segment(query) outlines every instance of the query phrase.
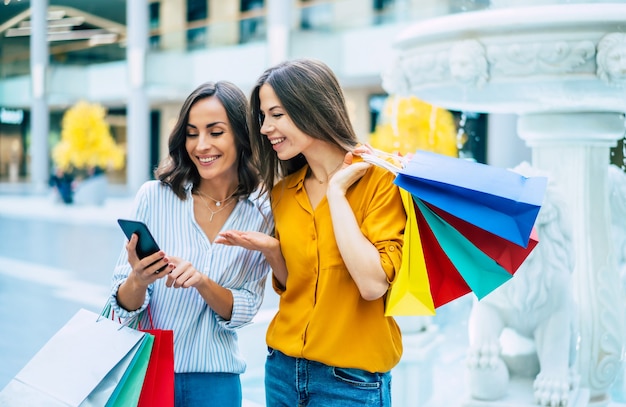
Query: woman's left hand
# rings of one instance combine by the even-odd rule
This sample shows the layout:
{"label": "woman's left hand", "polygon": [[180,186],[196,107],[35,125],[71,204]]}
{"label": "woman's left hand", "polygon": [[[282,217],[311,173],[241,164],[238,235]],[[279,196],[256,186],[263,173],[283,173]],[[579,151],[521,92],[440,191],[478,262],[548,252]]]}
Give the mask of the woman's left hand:
{"label": "woman's left hand", "polygon": [[182,288],[196,287],[201,282],[204,275],[197,270],[190,262],[177,257],[169,256],[170,264],[175,265],[172,271],[167,275],[167,279],[165,283],[167,287]]}
{"label": "woman's left hand", "polygon": [[344,195],[350,186],[360,179],[371,165],[369,163],[362,161],[354,163],[353,162],[354,155],[349,151],[345,156],[342,168],[331,177],[329,181],[329,185],[327,195],[335,191],[339,191]]}

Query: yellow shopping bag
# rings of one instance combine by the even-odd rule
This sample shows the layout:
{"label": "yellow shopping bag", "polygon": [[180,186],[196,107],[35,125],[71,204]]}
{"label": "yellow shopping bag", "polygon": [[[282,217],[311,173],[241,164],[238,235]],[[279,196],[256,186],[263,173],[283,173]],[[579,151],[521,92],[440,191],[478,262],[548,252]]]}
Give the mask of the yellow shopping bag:
{"label": "yellow shopping bag", "polygon": [[385,312],[385,316],[431,315],[435,315],[435,309],[430,287],[426,265],[419,232],[413,199],[410,193],[401,189],[402,200],[407,214],[407,220],[404,237],[403,254],[401,267],[387,294]]}

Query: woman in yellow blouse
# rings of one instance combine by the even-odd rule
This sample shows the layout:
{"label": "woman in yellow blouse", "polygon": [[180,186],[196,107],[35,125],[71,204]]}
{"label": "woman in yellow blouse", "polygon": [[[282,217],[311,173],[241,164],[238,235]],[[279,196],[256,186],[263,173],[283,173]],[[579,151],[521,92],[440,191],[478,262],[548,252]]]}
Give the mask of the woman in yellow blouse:
{"label": "woman in yellow blouse", "polygon": [[260,170],[266,186],[271,186],[271,201],[276,225],[275,238],[259,233],[224,231],[216,242],[261,250],[273,268],[273,287],[280,297],[279,308],[267,331],[268,354],[265,369],[266,405],[271,406],[391,406],[391,369],[399,362],[402,351],[401,333],[393,318],[384,316],[385,295],[400,266],[404,230],[406,218],[398,188],[393,183],[394,175],[378,167],[367,164],[358,157],[358,141],[350,122],[342,91],[335,75],[325,63],[309,59],[300,59],[282,63],[267,70],[259,79],[251,95],[253,146],[258,154]]}

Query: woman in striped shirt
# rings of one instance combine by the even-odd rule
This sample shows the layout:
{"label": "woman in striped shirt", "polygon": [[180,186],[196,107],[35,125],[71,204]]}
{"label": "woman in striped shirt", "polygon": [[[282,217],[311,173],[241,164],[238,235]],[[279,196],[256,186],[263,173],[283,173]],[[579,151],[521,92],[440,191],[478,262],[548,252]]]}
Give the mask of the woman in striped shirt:
{"label": "woman in striped shirt", "polygon": [[202,84],[189,95],[182,107],[176,124],[169,138],[169,155],[155,172],[157,180],[147,182],[138,190],[131,217],[147,224],[162,251],[139,260],[136,252],[137,236],[133,235],[123,249],[115,268],[110,303],[123,319],[142,313],[142,327],[150,323],[145,311],[148,306],[154,328],[174,330],[176,406],[240,406],[242,402],[240,375],[247,367],[238,349],[236,330],[251,321],[261,305],[269,266],[261,252],[213,243],[221,229],[234,229],[268,233],[273,232],[273,220],[267,199],[258,194],[259,178],[252,159],[248,129],[247,100],[241,90],[227,81]]}

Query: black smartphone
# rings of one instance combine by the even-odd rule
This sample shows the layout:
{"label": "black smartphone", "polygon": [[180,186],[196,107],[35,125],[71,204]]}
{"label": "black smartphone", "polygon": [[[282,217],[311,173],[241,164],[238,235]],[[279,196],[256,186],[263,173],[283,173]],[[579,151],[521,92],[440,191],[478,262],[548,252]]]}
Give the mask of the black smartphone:
{"label": "black smartphone", "polygon": [[154,253],[159,251],[160,249],[154,238],[145,223],[140,221],[124,219],[118,219],[118,223],[128,239],[130,239],[134,233],[138,235],[138,241],[136,250],[139,257],[141,259]]}

